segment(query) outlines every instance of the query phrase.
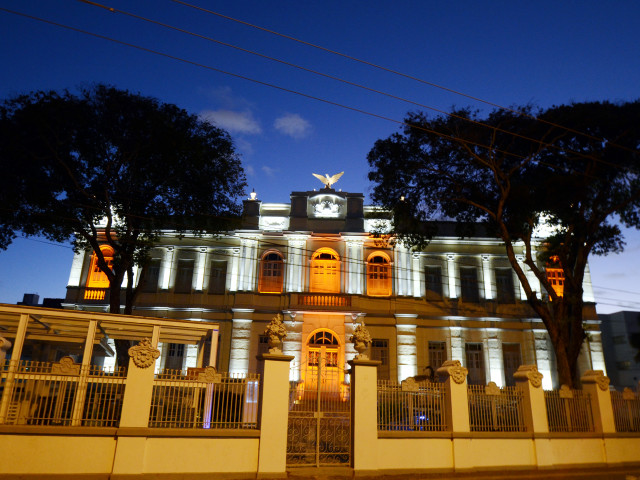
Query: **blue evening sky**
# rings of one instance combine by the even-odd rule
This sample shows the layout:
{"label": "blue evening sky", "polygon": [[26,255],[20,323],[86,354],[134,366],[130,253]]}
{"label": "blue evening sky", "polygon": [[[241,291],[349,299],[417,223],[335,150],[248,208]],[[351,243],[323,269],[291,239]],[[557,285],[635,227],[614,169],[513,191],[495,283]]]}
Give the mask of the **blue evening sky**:
{"label": "blue evening sky", "polygon": [[[397,131],[405,112],[423,108],[155,24],[73,0],[0,0],[0,99],[36,89],[63,89],[100,82],[159,98],[210,119],[231,133],[242,156],[249,184],[265,202],[287,202],[291,191],[322,187],[310,174],[346,172],[335,188],[369,194],[366,157],[375,140]],[[334,1],[244,0],[224,1],[190,0],[191,4],[491,102],[506,106],[532,103],[543,107],[572,101],[633,100],[640,96],[640,3],[632,1],[550,1],[528,2],[500,1]],[[105,5],[358,84],[438,109],[449,110],[453,105],[488,108],[475,100],[379,69],[170,0],[105,0]],[[41,297],[63,297],[73,254],[68,246],[52,245],[41,239],[17,239],[0,257],[0,302],[16,303],[25,292],[39,293]],[[640,235],[634,231],[628,234],[626,253],[591,259],[591,270],[600,313],[640,308]],[[11,10],[66,25],[191,62],[187,63],[7,12]]]}

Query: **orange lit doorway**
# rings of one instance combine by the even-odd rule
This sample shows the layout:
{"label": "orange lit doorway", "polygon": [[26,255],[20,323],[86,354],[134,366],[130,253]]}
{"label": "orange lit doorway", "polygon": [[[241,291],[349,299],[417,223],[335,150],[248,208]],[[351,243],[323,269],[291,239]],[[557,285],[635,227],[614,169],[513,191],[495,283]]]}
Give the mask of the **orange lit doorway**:
{"label": "orange lit doorway", "polygon": [[322,387],[323,392],[331,394],[334,393],[339,394],[341,385],[344,380],[344,363],[341,359],[340,350],[340,344],[335,333],[329,330],[321,329],[311,334],[307,342],[307,357],[306,368],[303,374],[303,379],[308,389],[315,390],[318,385],[319,378],[323,379],[324,383]]}
{"label": "orange lit doorway", "polygon": [[320,293],[340,293],[340,262],[338,254],[334,250],[324,247],[317,250],[312,257],[310,267],[310,291]]}

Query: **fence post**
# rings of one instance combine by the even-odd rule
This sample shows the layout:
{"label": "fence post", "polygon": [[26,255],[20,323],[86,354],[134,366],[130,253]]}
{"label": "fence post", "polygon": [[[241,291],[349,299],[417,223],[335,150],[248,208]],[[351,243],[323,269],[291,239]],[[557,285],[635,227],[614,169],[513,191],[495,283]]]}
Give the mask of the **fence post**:
{"label": "fence post", "polygon": [[521,365],[513,375],[518,389],[523,395],[523,413],[527,431],[534,433],[548,433],[549,431],[544,391],[541,386],[543,376],[537,369],[537,365]]}
{"label": "fence post", "polygon": [[469,411],[467,385],[466,377],[468,373],[468,369],[461,366],[460,360],[446,360],[437,371],[438,378],[445,383],[446,396],[448,403],[446,406],[446,418],[447,424],[452,432],[470,432]]}
{"label": "fence post", "polygon": [[377,367],[382,362],[365,359],[355,359],[348,362],[351,368],[351,398],[352,420],[352,465],[355,472],[377,470],[377,457],[378,453],[377,440]]}
{"label": "fence post", "polygon": [[[129,362],[123,400],[120,427],[144,428],[148,427],[153,389],[155,361],[160,353],[157,347],[159,336],[159,326],[154,326],[152,341],[144,339],[137,345],[129,349]],[[134,475],[143,473],[146,439],[141,436],[128,436],[120,434],[117,442],[112,472],[116,475]]]}
{"label": "fence post", "polygon": [[611,433],[616,431],[609,387],[610,379],[604,375],[603,370],[590,370],[585,372],[581,379],[584,392],[590,394],[595,432],[602,433]]}
{"label": "fence post", "polygon": [[258,458],[258,478],[286,478],[286,456],[287,442],[289,381],[290,363],[295,357],[276,353],[260,354],[257,359],[264,362],[264,372],[260,384],[260,401],[259,412],[260,438]]}

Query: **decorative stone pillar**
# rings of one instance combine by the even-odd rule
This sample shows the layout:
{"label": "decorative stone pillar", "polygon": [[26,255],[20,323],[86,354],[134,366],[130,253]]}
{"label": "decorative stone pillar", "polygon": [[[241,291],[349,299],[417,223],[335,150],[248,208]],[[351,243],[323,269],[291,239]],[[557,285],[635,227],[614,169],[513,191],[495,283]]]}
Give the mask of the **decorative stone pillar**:
{"label": "decorative stone pillar", "polygon": [[528,432],[537,433],[548,433],[548,427],[546,406],[542,384],[543,375],[540,373],[535,365],[521,365],[514,374],[517,389],[523,394],[523,412],[525,424]]}
{"label": "decorative stone pillar", "polygon": [[240,248],[234,248],[228,251],[230,257],[227,264],[228,265],[227,280],[228,283],[227,287],[230,292],[235,292],[239,290],[239,275],[240,263],[239,259],[240,255]]}
{"label": "decorative stone pillar", "polygon": [[423,269],[421,265],[420,253],[412,253],[412,264],[413,292],[413,296],[419,298],[423,296],[423,292],[422,283],[424,277],[423,273]]}
{"label": "decorative stone pillar", "polygon": [[198,292],[202,292],[204,289],[204,281],[206,270],[207,250],[206,246],[198,249],[197,255],[195,261],[195,273],[192,286],[194,291]]}
{"label": "decorative stone pillar", "polygon": [[457,280],[458,274],[456,267],[455,262],[456,255],[450,253],[446,255],[447,259],[447,270],[448,282],[449,298],[454,299],[458,298]]}
{"label": "decorative stone pillar", "polygon": [[286,287],[286,291],[291,292],[303,292],[303,281],[306,264],[306,255],[304,255],[306,243],[305,238],[295,237],[288,239],[287,267]]}
{"label": "decorative stone pillar", "polygon": [[154,326],[153,339],[142,339],[137,346],[129,348],[129,364],[127,372],[126,388],[124,394],[120,427],[148,427],[154,376],[154,370],[153,366],[160,353],[157,347],[159,332],[159,326]]}
{"label": "decorative stone pillar", "polygon": [[163,257],[161,265],[160,274],[160,289],[166,291],[171,287],[171,278],[174,265],[174,247],[170,246],[171,247],[166,247]]}
{"label": "decorative stone pillar", "polygon": [[501,387],[505,385],[504,369],[503,364],[503,359],[502,342],[499,337],[499,333],[498,329],[495,329],[487,329],[488,338],[486,340],[488,361],[489,379]]}
{"label": "decorative stone pillar", "polygon": [[446,360],[436,372],[441,382],[445,382],[446,398],[449,403],[446,407],[446,421],[452,432],[470,432],[467,386],[467,381],[468,369],[462,366],[459,360]]}
{"label": "decorative stone pillar", "polygon": [[232,321],[231,347],[230,354],[229,373],[247,373],[249,366],[249,359],[250,345],[252,321],[251,317],[253,313],[253,309],[232,309],[234,317]]}
{"label": "decorative stone pillar", "polygon": [[261,406],[259,410],[260,434],[258,457],[258,478],[286,478],[286,462],[288,415],[289,375],[290,362],[294,357],[280,354],[270,353],[257,356],[259,361],[264,361],[263,375],[260,384],[260,392]]}
{"label": "decorative stone pillar", "polygon": [[287,336],[283,342],[283,353],[284,355],[293,357],[293,366],[290,380],[296,381],[300,380],[300,369],[302,358],[302,328],[304,321],[302,313],[294,312],[285,312],[285,322],[287,326]]}
{"label": "decorative stone pillar", "polygon": [[351,402],[352,424],[352,450],[353,454],[352,465],[357,477],[367,471],[373,472],[377,470],[377,458],[379,454],[377,446],[378,437],[377,426],[377,368],[381,361],[355,359],[349,362],[351,377]]}
{"label": "decorative stone pillar", "polygon": [[365,265],[363,247],[363,242],[355,240],[347,240],[347,270],[348,274],[347,289],[347,293],[360,295],[364,293],[363,281],[365,274]]}
{"label": "decorative stone pillar", "polygon": [[495,298],[493,286],[492,274],[491,263],[491,257],[488,255],[482,255],[482,270],[483,274],[484,294],[484,298],[487,300],[491,300]]}
{"label": "decorative stone pillar", "polygon": [[456,360],[462,363],[462,362],[466,361],[465,356],[465,344],[464,339],[462,335],[462,329],[459,327],[450,327],[451,356],[451,360]]}
{"label": "decorative stone pillar", "polygon": [[589,393],[591,400],[595,431],[599,433],[613,433],[616,431],[609,387],[610,379],[604,375],[603,370],[588,370],[581,378],[584,393]]}
{"label": "decorative stone pillar", "polygon": [[67,286],[70,287],[79,287],[82,273],[82,268],[86,254],[85,250],[80,252],[74,253],[70,274]]}
{"label": "decorative stone pillar", "polygon": [[[397,349],[398,381],[417,375],[417,354],[416,325],[408,324],[396,324],[397,338]],[[408,320],[415,320],[418,315],[412,314],[396,314],[396,320],[404,322]]]}

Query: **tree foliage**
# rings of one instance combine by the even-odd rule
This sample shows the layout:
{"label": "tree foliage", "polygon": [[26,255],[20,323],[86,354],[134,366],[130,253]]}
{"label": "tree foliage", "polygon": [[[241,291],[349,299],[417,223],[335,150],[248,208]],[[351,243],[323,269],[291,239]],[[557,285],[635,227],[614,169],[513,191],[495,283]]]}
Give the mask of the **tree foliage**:
{"label": "tree foliage", "polygon": [[[377,141],[368,156],[370,167],[369,179],[374,182],[373,200],[394,212],[394,233],[405,242],[416,247],[424,247],[436,232],[432,220],[446,218],[457,220],[460,236],[469,235],[479,223],[503,240],[508,258],[522,285],[529,303],[545,324],[555,350],[561,382],[571,385],[575,379],[577,360],[585,335],[583,327],[583,281],[589,255],[622,251],[624,243],[618,223],[639,228],[640,186],[640,101],[620,104],[605,102],[576,103],[535,111],[530,107],[493,111],[484,117],[478,112],[467,109],[453,110],[450,115],[430,118],[423,113],[408,113],[403,131]],[[564,296],[558,296],[545,276],[545,266],[551,258],[565,271]],[[521,264],[515,255],[519,245],[524,245],[524,260]],[[526,274],[526,268],[537,278],[533,283]],[[545,294],[538,291],[537,281]]]}
{"label": "tree foliage", "polygon": [[[0,214],[0,247],[5,248],[18,229],[27,235],[40,234],[56,240],[72,238],[76,250],[91,248],[96,255],[98,266],[109,278],[111,312],[119,312],[121,307],[121,290],[125,276],[132,280],[135,265],[143,266],[139,285],[144,283],[144,268],[150,250],[162,229],[174,230],[179,234],[187,230],[194,233],[215,232],[228,228],[230,219],[239,214],[237,199],[245,187],[245,176],[231,139],[226,132],[174,105],[105,85],[82,89],[76,94],[66,91],[34,92],[5,101],[0,108],[0,159],[3,171],[1,200],[4,207]],[[125,293],[125,312],[130,314],[137,291],[130,280]],[[108,267],[100,247],[106,243],[114,249],[113,267]]]}

